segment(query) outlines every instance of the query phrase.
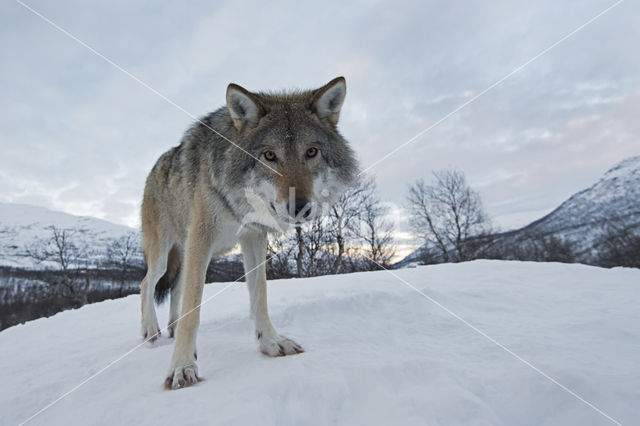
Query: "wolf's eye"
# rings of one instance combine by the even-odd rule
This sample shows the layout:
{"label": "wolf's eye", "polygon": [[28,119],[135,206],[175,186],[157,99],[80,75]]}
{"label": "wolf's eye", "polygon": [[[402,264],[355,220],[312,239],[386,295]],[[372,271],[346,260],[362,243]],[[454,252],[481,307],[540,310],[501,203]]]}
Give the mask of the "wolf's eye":
{"label": "wolf's eye", "polygon": [[314,147],[310,147],[306,152],[306,156],[309,158],[312,158],[316,156],[318,153],[318,149]]}
{"label": "wolf's eye", "polygon": [[264,157],[267,161],[271,161],[271,162],[276,160],[276,154],[272,151],[267,151],[264,154],[263,153]]}

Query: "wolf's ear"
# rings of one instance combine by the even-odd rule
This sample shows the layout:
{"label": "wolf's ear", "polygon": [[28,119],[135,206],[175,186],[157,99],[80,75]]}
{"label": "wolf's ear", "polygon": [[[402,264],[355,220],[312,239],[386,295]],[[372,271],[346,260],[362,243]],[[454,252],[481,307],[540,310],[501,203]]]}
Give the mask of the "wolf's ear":
{"label": "wolf's ear", "polygon": [[259,120],[264,114],[264,108],[253,94],[240,86],[232,83],[227,88],[226,96],[227,106],[231,115],[234,125],[238,131],[247,126],[252,127],[257,124]]}
{"label": "wolf's ear", "polygon": [[319,89],[315,90],[311,103],[311,108],[320,119],[327,119],[334,125],[338,124],[339,114],[346,95],[346,82],[344,77],[337,77],[324,86]]}

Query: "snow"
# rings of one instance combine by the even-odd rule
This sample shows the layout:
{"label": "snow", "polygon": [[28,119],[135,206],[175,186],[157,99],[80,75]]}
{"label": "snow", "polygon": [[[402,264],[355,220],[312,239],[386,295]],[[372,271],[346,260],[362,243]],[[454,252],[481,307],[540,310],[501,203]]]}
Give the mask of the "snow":
{"label": "snow", "polygon": [[624,178],[632,174],[638,174],[640,171],[640,156],[634,156],[625,159],[612,168],[607,171],[604,176],[603,180],[607,179]]}
{"label": "snow", "polygon": [[138,235],[138,230],[92,217],[76,216],[38,206],[0,202],[0,266],[38,269],[40,265],[32,258],[26,255],[26,249],[51,238],[50,226],[55,226],[61,229],[68,229],[82,233],[82,238],[91,246],[97,248],[105,248],[112,241],[131,233]]}
{"label": "snow", "polygon": [[96,231],[100,231],[112,233],[117,235],[133,231],[135,229],[122,225],[118,225],[98,218],[73,215],[58,211],[48,209],[44,207],[22,204],[8,203],[0,202],[0,223],[7,225],[27,227],[36,224],[42,224],[43,227],[54,225],[63,228],[82,228],[86,226],[90,226]]}
{"label": "snow", "polygon": [[[303,344],[307,352],[296,356],[268,358],[258,352],[248,314],[248,293],[243,283],[234,284],[203,306],[198,342],[199,370],[205,380],[193,387],[171,392],[162,388],[173,345],[164,335],[154,347],[143,345],[31,420],[30,424],[231,424],[294,425],[354,424],[595,425],[613,424],[610,420],[469,327],[386,271],[344,275],[269,282],[271,317],[279,331]],[[640,270],[618,268],[610,270],[580,265],[490,261],[423,266],[393,272],[622,424],[640,424],[640,361]],[[0,424],[18,424],[139,344],[139,297],[131,296],[124,299],[102,302],[0,331]],[[205,299],[228,284],[218,283],[205,286]],[[167,305],[160,309],[161,322],[167,321]]]}

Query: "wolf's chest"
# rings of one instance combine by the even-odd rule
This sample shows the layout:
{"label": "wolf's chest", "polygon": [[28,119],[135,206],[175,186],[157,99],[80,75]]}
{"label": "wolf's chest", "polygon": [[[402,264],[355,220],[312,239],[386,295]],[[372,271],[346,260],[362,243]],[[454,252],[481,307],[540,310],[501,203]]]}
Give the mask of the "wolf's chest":
{"label": "wolf's chest", "polygon": [[216,230],[216,234],[214,238],[213,249],[213,255],[218,256],[222,255],[230,251],[238,242],[238,236],[239,224],[230,222],[221,226]]}

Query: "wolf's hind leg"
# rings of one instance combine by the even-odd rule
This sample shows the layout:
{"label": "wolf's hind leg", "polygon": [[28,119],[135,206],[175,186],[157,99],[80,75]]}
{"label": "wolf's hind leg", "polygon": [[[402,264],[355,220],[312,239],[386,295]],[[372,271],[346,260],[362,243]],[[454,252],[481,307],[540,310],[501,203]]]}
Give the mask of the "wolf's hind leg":
{"label": "wolf's hind leg", "polygon": [[181,300],[182,278],[183,269],[181,269],[177,278],[174,286],[171,290],[170,297],[170,312],[168,326],[168,333],[170,338],[174,337],[178,319],[180,316],[180,304]]}
{"label": "wolf's hind leg", "polygon": [[166,271],[168,250],[158,248],[151,253],[147,252],[147,272],[141,284],[141,331],[143,339],[149,339],[149,341],[154,342],[160,334],[160,330],[154,304],[154,292],[156,285]]}
{"label": "wolf's hind leg", "polygon": [[266,234],[247,234],[240,241],[244,259],[244,264],[250,299],[251,316],[254,320],[256,336],[259,342],[260,351],[266,355],[273,356],[282,356],[304,352],[301,346],[291,339],[278,334],[272,324],[269,317],[267,303],[266,270],[267,238]]}

